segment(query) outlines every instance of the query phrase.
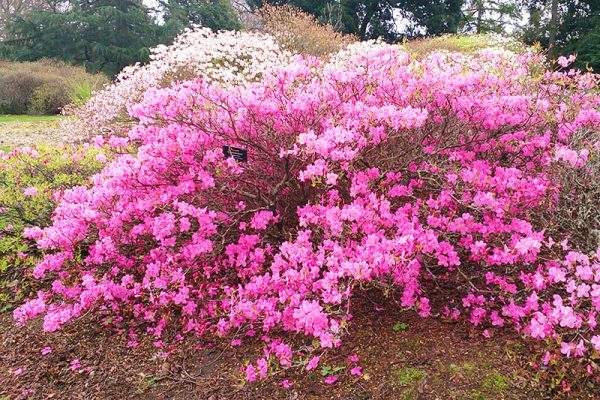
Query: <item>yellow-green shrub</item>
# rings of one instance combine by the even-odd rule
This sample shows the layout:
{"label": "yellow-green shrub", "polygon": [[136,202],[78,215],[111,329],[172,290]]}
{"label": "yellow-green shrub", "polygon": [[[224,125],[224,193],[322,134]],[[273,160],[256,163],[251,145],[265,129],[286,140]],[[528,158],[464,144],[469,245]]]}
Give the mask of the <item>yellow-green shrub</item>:
{"label": "yellow-green shrub", "polygon": [[67,146],[55,147],[45,146],[32,149],[27,148],[14,150],[8,153],[1,152],[0,169],[0,311],[6,311],[12,307],[12,303],[27,294],[33,289],[27,281],[25,270],[35,265],[41,255],[33,243],[22,237],[23,229],[33,226],[48,226],[56,204],[56,195],[59,191],[79,185],[86,185],[90,177],[101,169],[103,159],[98,149],[79,146]]}
{"label": "yellow-green shrub", "polygon": [[265,5],[259,12],[262,22],[262,29],[276,39],[282,47],[294,53],[322,57],[338,51],[349,44],[357,40],[354,36],[342,34],[338,32],[329,24],[324,25],[319,23],[314,17],[303,12],[299,9],[290,5],[278,6]]}
{"label": "yellow-green shrub", "polygon": [[411,40],[404,43],[405,48],[410,52],[416,56],[422,56],[435,51],[445,51],[463,53],[472,53],[487,48],[499,48],[512,51],[518,53],[522,53],[528,49],[526,45],[514,39],[496,34],[477,34],[473,35],[446,35],[435,37]]}
{"label": "yellow-green shrub", "polygon": [[99,74],[92,75],[86,72],[84,68],[53,60],[46,59],[33,62],[16,62],[0,61],[0,113],[15,114],[57,114],[64,107],[71,102],[71,98],[74,90],[77,86],[87,83],[94,89],[98,89],[109,80],[104,76]]}

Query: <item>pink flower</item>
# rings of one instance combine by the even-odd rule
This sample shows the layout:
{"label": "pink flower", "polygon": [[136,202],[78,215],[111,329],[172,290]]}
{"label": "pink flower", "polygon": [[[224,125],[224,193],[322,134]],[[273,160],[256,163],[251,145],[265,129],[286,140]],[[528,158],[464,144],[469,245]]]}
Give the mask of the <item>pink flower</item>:
{"label": "pink flower", "polygon": [[362,375],[362,368],[360,366],[356,366],[358,367],[355,367],[350,370],[350,374],[354,376],[358,376]]}
{"label": "pink flower", "polygon": [[562,342],[561,345],[561,353],[565,355],[566,357],[570,357],[575,348],[575,344],[574,344],[571,342]]}
{"label": "pink flower", "polygon": [[583,340],[580,340],[575,348],[574,352],[574,356],[579,357],[583,356],[587,350],[586,348]]}
{"label": "pink flower", "polygon": [[104,154],[100,153],[98,153],[95,158],[96,158],[97,161],[104,164],[105,163],[107,162],[107,158]]}
{"label": "pink flower", "polygon": [[38,194],[38,189],[34,187],[29,187],[25,189],[23,191],[26,196],[31,196],[29,197],[37,196]]}
{"label": "pink flower", "polygon": [[45,347],[41,349],[41,353],[42,355],[46,355],[52,352],[52,348],[48,346],[46,347]]}
{"label": "pink flower", "polygon": [[23,374],[24,370],[23,368],[19,368],[13,372],[13,375],[16,377],[21,376]]}
{"label": "pink flower", "polygon": [[309,371],[314,369],[318,366],[320,359],[320,357],[318,356],[314,356],[308,363],[306,367],[306,370]]}
{"label": "pink flower", "polygon": [[421,297],[418,302],[417,305],[418,315],[423,318],[429,317],[431,314],[431,308],[429,304],[429,299],[425,297]]}
{"label": "pink flower", "polygon": [[70,363],[70,367],[71,371],[75,371],[81,368],[81,364],[79,359],[73,359]]}
{"label": "pink flower", "polygon": [[325,377],[324,382],[329,385],[333,384],[338,380],[338,376],[336,375],[332,375]]}
{"label": "pink flower", "polygon": [[359,358],[360,359],[358,355],[357,354],[353,354],[349,356],[348,359],[351,363],[355,363],[359,362]]}
{"label": "pink flower", "polygon": [[546,352],[545,354],[542,362],[544,366],[547,366],[550,362],[552,357],[551,356],[550,352]]}
{"label": "pink flower", "polygon": [[281,386],[287,389],[291,388],[292,385],[288,379],[284,379],[286,380],[281,381]]}
{"label": "pink flower", "polygon": [[591,339],[590,341],[592,345],[593,345],[595,350],[600,352],[600,335],[594,335]]}
{"label": "pink flower", "polygon": [[316,336],[320,336],[328,327],[328,319],[321,306],[318,302],[304,300],[301,304],[299,308],[294,311],[293,316],[296,321],[297,329],[305,331]]}
{"label": "pink flower", "polygon": [[519,254],[523,255],[533,251],[537,253],[541,247],[540,241],[532,238],[527,237],[521,239],[516,243],[515,248]]}
{"label": "pink flower", "polygon": [[336,184],[338,179],[338,175],[334,173],[328,173],[327,176],[326,183],[329,185],[334,185]]}
{"label": "pink flower", "polygon": [[256,371],[255,367],[251,364],[248,364],[245,370],[245,377],[248,382],[252,382],[256,381]]}
{"label": "pink flower", "polygon": [[263,230],[268,226],[269,222],[275,219],[273,212],[269,211],[260,211],[255,213],[252,219],[251,225],[252,229],[259,230]]}
{"label": "pink flower", "polygon": [[560,66],[564,68],[568,67],[571,64],[575,61],[576,57],[576,55],[571,54],[568,58],[560,55],[557,61]]}
{"label": "pink flower", "polygon": [[26,321],[34,318],[46,310],[46,305],[42,296],[28,301],[18,308],[14,310],[13,315],[14,319],[18,321],[21,325]]}
{"label": "pink flower", "polygon": [[259,375],[259,379],[263,379],[267,376],[268,366],[267,360],[263,358],[261,358],[257,360],[257,364]]}

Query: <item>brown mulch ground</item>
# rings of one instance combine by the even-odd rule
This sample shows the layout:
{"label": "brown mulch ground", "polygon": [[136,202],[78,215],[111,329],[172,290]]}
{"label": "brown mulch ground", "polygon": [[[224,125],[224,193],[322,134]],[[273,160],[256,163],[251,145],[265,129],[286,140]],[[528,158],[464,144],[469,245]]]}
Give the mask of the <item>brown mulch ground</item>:
{"label": "brown mulch ground", "polygon": [[[242,347],[233,348],[224,343],[203,343],[201,349],[198,341],[187,340],[165,360],[160,357],[150,338],[136,348],[128,347],[126,334],[114,332],[90,320],[80,321],[55,334],[43,334],[38,323],[21,328],[15,327],[8,313],[0,316],[0,399],[34,398],[39,399],[201,399],[213,400],[234,399],[461,399],[548,399],[547,390],[533,378],[533,371],[529,366],[533,350],[526,343],[506,330],[496,332],[493,340],[483,338],[480,331],[463,323],[451,323],[436,319],[422,319],[412,313],[402,313],[393,303],[363,298],[357,301],[355,318],[341,348],[327,355],[320,366],[343,367],[338,382],[331,386],[323,383],[322,371],[279,371],[274,378],[258,384],[242,384],[237,371],[244,361],[255,360],[260,351],[259,343],[245,343]],[[350,377],[347,356],[354,353],[358,354],[364,374],[360,377]],[[281,388],[280,381],[287,378],[292,382],[292,389]],[[73,359],[80,359],[81,367],[73,372],[70,366]],[[40,350],[48,345],[52,347],[51,354],[41,355]],[[385,307],[383,311],[374,311],[374,304]]]}

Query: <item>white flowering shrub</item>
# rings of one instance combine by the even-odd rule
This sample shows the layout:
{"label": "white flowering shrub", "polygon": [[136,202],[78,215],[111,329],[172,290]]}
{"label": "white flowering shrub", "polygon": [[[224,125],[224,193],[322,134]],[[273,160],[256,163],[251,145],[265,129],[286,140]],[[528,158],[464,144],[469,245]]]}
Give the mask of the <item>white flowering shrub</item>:
{"label": "white flowering shrub", "polygon": [[145,92],[153,88],[169,87],[172,83],[195,77],[199,77],[206,81],[218,83],[228,86],[243,84],[256,81],[268,70],[280,65],[288,64],[293,58],[291,53],[281,49],[275,40],[268,35],[256,33],[226,31],[214,33],[209,28],[196,28],[184,30],[170,46],[160,45],[152,50],[151,61],[146,65],[137,64],[127,67],[116,77],[115,81],[96,94],[85,106],[74,111],[74,117],[65,122],[64,127],[72,138],[82,138],[100,134],[119,133],[120,129],[129,127],[134,120],[129,116],[127,109],[141,101]]}

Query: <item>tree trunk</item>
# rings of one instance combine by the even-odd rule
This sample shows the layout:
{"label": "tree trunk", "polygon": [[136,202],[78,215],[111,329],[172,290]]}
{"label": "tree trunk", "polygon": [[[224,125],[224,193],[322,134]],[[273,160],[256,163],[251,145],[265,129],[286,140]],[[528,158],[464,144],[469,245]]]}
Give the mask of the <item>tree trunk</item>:
{"label": "tree trunk", "polygon": [[476,2],[476,11],[477,15],[476,24],[476,33],[478,34],[482,33],[482,24],[484,9],[483,1],[481,0],[480,0]]}
{"label": "tree trunk", "polygon": [[375,3],[371,3],[371,7],[368,9],[362,22],[361,23],[359,30],[359,36],[361,40],[366,40],[366,32],[369,23],[375,14],[379,6],[378,2],[373,2]]}
{"label": "tree trunk", "polygon": [[553,60],[556,55],[556,39],[558,27],[558,0],[552,0],[551,5],[551,16],[549,29],[548,51],[547,56],[548,60]]}

